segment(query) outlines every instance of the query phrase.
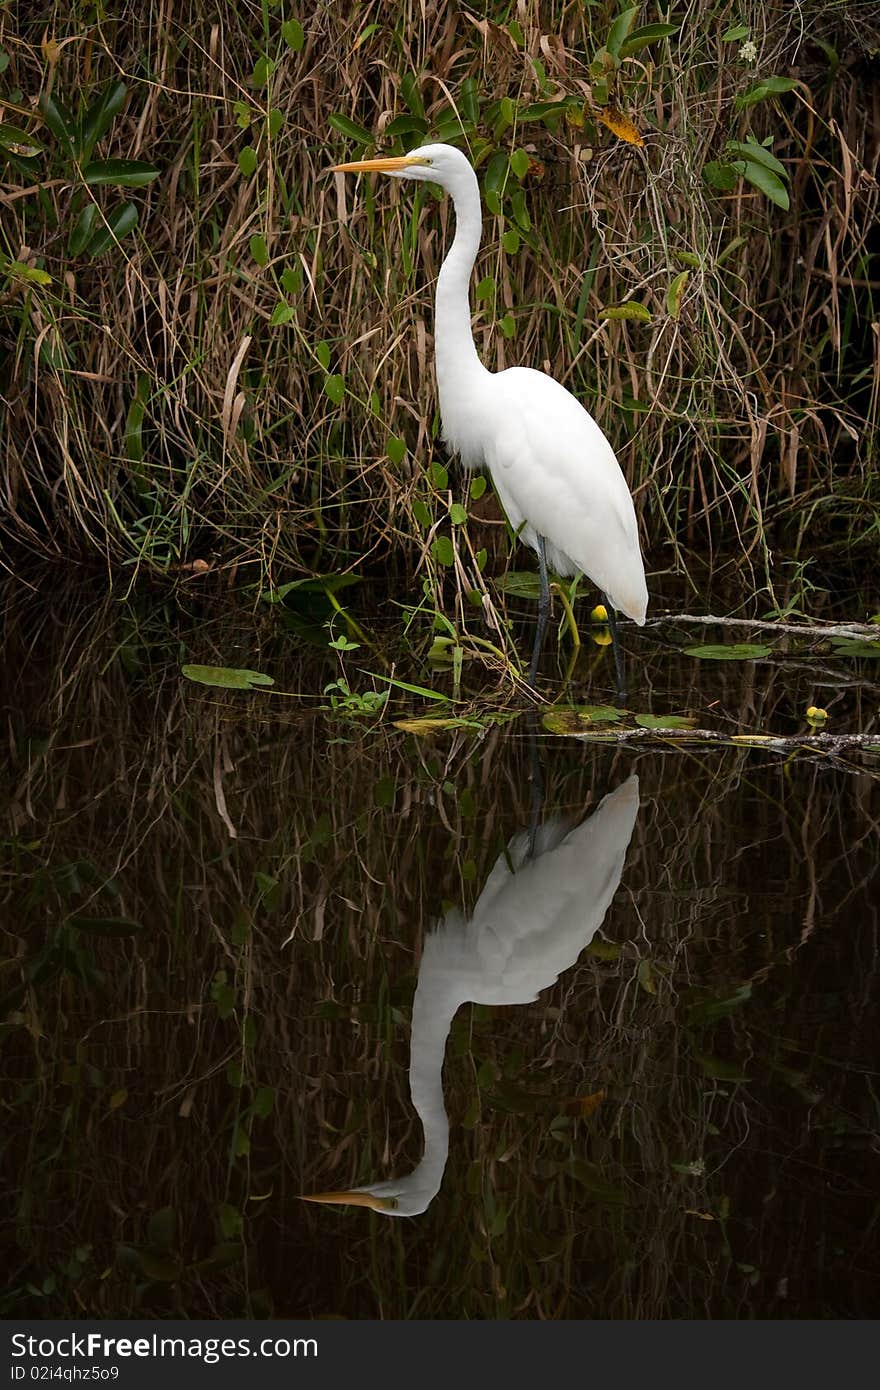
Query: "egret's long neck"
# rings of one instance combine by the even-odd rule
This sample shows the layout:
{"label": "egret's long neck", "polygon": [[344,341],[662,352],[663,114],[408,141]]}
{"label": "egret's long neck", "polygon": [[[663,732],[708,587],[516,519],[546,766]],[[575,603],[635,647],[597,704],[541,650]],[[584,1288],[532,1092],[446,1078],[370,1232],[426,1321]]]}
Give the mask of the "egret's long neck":
{"label": "egret's long neck", "polygon": [[463,373],[472,375],[475,369],[481,373],[485,370],[479,360],[472,334],[469,295],[469,284],[481,237],[481,213],[479,188],[476,176],[469,168],[451,193],[455,211],[456,227],[453,243],[442,265],[436,287],[435,352],[438,385],[442,398],[445,390]]}
{"label": "egret's long neck", "polygon": [[446,1043],[454,1015],[461,1001],[461,994],[427,978],[423,970],[413,1001],[410,1066],[409,1078],[412,1101],[423,1127],[425,1144],[423,1157],[418,1167],[420,1186],[435,1185],[434,1191],[439,1189],[448,1154],[449,1140],[449,1123],[444,1100],[442,1076]]}

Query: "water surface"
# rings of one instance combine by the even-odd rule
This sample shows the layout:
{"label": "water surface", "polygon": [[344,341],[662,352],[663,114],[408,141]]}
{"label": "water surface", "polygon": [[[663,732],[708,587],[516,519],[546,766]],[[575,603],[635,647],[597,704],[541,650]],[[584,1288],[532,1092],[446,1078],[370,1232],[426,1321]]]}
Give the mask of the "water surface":
{"label": "water surface", "polygon": [[[878,802],[876,762],[785,757],[744,749],[598,747],[530,731],[526,719],[416,736],[393,726],[414,702],[363,720],[316,709],[338,659],[304,645],[270,617],[173,612],[160,596],[107,604],[61,593],[56,602],[7,605],[4,711],[11,789],[3,835],[2,1220],[7,1316],[290,1316],[372,1318],[870,1317],[880,1305],[878,1218]],[[670,645],[626,639],[641,658],[634,709],[689,711],[739,729],[792,729],[822,683],[838,729],[866,727],[877,699],[865,673],[834,678],[796,660],[722,667],[681,657]],[[307,1205],[300,1195],[398,1180],[421,1161],[424,1141],[408,1084],[415,988],[445,939],[478,966],[492,1002],[423,995],[422,1057],[430,1060],[431,1125],[448,1126],[448,1148],[420,1214],[399,1218],[360,1207]],[[195,660],[271,671],[273,693],[224,692],[187,683],[179,666]],[[545,979],[532,1002],[517,1002],[508,971],[515,937],[531,954],[517,988]],[[609,660],[593,649],[592,698],[608,699]],[[599,803],[613,793],[629,818],[601,831]]]}

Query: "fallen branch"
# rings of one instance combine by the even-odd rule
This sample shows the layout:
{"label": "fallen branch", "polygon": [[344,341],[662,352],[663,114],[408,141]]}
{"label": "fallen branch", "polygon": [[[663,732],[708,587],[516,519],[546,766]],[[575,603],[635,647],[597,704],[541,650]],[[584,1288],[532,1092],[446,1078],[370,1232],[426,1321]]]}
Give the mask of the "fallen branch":
{"label": "fallen branch", "polygon": [[668,612],[648,618],[646,626],[655,626],[672,621],[679,623],[760,629],[822,638],[834,636],[863,638],[868,637],[880,642],[880,626],[873,624],[852,623],[846,624],[805,624],[731,617],[691,615],[674,612]]}
{"label": "fallen branch", "polygon": [[880,734],[841,734],[821,733],[796,735],[729,734],[716,730],[697,729],[589,728],[565,730],[557,726],[552,732],[586,741],[623,744],[642,742],[668,744],[705,743],[737,747],[751,747],[767,751],[784,753],[799,750],[826,754],[832,756],[854,751],[875,750],[880,754]]}

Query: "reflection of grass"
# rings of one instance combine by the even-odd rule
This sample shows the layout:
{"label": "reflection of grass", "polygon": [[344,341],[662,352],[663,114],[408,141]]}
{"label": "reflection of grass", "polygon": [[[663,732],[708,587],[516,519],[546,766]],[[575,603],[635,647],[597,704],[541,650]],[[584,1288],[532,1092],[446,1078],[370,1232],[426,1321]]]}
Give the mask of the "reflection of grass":
{"label": "reflection of grass", "polygon": [[[755,753],[638,757],[644,803],[622,885],[596,946],[534,1006],[463,1010],[455,1021],[445,1067],[453,1139],[444,1188],[424,1218],[407,1223],[305,1207],[297,1193],[404,1172],[418,1156],[420,1138],[406,1092],[408,1018],[422,935],[446,902],[471,905],[508,834],[529,815],[523,741],[501,729],[440,731],[433,740],[275,715],[263,694],[201,690],[178,679],[180,657],[216,665],[240,652],[287,689],[321,689],[321,655],[291,656],[272,633],[255,652],[252,632],[197,622],[172,641],[143,600],[138,612],[96,609],[57,629],[53,613],[7,613],[4,705],[13,712],[14,794],[2,846],[3,996],[14,993],[1,1034],[6,1315],[316,1314],[401,1317],[741,1316],[864,1313],[876,1304],[876,1197],[867,1162],[878,1130],[874,1094],[876,945],[868,888],[877,858],[877,831],[861,777],[763,764]],[[624,754],[547,745],[547,806],[579,813],[634,766]],[[785,689],[714,669],[711,690],[744,722],[787,702]],[[644,673],[656,700],[699,702],[692,664],[667,660]],[[138,926],[113,936],[68,925],[74,918]]]}
{"label": "reflection of grass", "polygon": [[[878,394],[871,346],[877,276],[868,238],[878,199],[863,113],[872,103],[871,26],[850,19],[851,6],[811,6],[802,32],[800,11],[781,3],[762,8],[753,65],[717,35],[743,18],[736,6],[688,9],[673,40],[652,45],[620,67],[618,99],[642,129],[643,149],[620,143],[582,104],[590,59],[607,39],[607,9],[547,3],[522,34],[490,44],[436,3],[416,23],[408,7],[366,4],[347,14],[325,0],[312,6],[293,45],[280,17],[253,5],[223,7],[224,46],[218,52],[204,7],[179,5],[174,28],[144,30],[134,9],[95,40],[88,6],[34,6],[8,46],[2,93],[46,150],[31,170],[7,160],[16,220],[0,250],[12,264],[24,246],[34,264],[9,273],[0,327],[20,388],[4,416],[4,487],[14,524],[33,545],[94,548],[112,564],[166,572],[239,560],[277,585],[306,573],[383,568],[391,552],[422,557],[432,605],[468,617],[467,600],[503,562],[507,544],[496,506],[437,460],[427,303],[449,217],[426,193],[339,185],[326,175],[330,163],[375,137],[390,148],[385,113],[408,119],[407,145],[421,128],[461,138],[451,112],[459,111],[496,211],[488,211],[474,301],[477,342],[489,365],[545,364],[589,403],[623,455],[649,542],[650,569],[735,557],[748,589],[766,588],[774,606],[801,605],[815,560],[851,547],[866,565],[877,552],[877,471],[871,467]],[[73,106],[122,74],[130,92],[97,154],[148,157],[162,172],[153,185],[131,191],[140,229],[95,262],[70,247],[71,207],[83,194],[51,131],[29,113],[46,87]],[[702,171],[750,136],[769,141],[791,194],[787,213],[737,179],[729,193],[710,190]],[[762,79],[795,74],[803,87],[744,107],[736,103]],[[566,116],[535,117],[535,104],[560,92],[577,100]],[[624,301],[644,303],[647,320],[608,319],[602,312]],[[433,58],[453,46],[457,61],[440,83]],[[779,576],[784,554],[797,568],[794,595]],[[39,44],[48,26],[58,50],[47,66]],[[505,30],[508,6],[486,12]]]}

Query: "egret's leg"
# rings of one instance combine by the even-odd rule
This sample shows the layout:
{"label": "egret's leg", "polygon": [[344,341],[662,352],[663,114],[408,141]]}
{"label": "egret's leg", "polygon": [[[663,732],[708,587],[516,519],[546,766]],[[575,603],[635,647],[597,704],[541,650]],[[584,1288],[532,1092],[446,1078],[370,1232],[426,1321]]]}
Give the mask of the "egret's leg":
{"label": "egret's leg", "polygon": [[533,858],[535,853],[537,830],[539,828],[544,799],[544,787],[543,770],[538,745],[538,735],[537,714],[533,709],[528,715],[529,781],[529,857]]}
{"label": "egret's leg", "polygon": [[544,537],[537,535],[540,581],[540,591],[537,623],[533,649],[529,670],[529,684],[534,685],[546,630],[549,621],[551,605]]}
{"label": "egret's leg", "polygon": [[617,697],[619,703],[623,703],[627,697],[625,664],[618,629],[615,612],[607,597],[603,595],[612,641],[616,675]]}

